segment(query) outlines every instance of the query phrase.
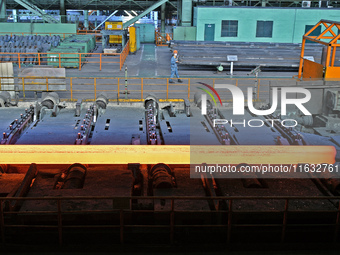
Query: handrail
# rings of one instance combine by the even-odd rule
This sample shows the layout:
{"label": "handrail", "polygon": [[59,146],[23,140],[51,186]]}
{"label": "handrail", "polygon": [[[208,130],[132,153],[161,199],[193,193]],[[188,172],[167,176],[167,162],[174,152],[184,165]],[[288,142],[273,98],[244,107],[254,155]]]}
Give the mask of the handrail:
{"label": "handrail", "polygon": [[130,49],[129,45],[129,41],[128,40],[123,50],[120,54],[120,70],[121,70],[129,53]]}
{"label": "handrail", "polygon": [[77,30],[77,33],[75,34],[80,35],[84,34],[89,35],[95,35],[96,41],[96,42],[100,42],[102,38],[102,34],[99,32],[102,30]]}
{"label": "handrail", "polygon": [[[99,70],[102,70],[102,64],[119,64],[120,68],[124,65],[129,49],[127,44],[122,53],[83,53],[49,52],[41,53],[43,52],[28,52],[22,53],[4,52],[0,52],[0,63],[5,62],[11,62],[14,64],[18,65],[19,68],[26,64],[34,66],[35,65],[43,66],[50,65],[58,67],[75,67],[81,70],[82,66],[86,61],[90,64],[99,64]],[[115,61],[115,59],[119,59],[119,61]]]}
{"label": "handrail", "polygon": [[[100,229],[115,228],[119,229],[119,240],[122,245],[125,239],[125,228],[141,228],[145,229],[164,228],[169,229],[169,243],[173,245],[175,238],[175,234],[178,229],[183,228],[189,229],[204,228],[215,229],[213,228],[224,229],[227,233],[225,242],[230,245],[235,228],[250,227],[259,229],[271,227],[280,229],[281,235],[278,235],[278,243],[286,243],[287,227],[308,227],[309,231],[314,227],[315,231],[319,231],[319,227],[328,227],[328,233],[334,237],[330,242],[338,243],[339,229],[340,209],[340,196],[329,197],[305,196],[281,196],[277,197],[273,196],[229,196],[214,197],[198,196],[148,196],[144,197],[134,196],[80,196],[76,197],[12,197],[0,198],[0,233],[2,244],[6,244],[6,230],[12,228],[24,228],[29,230],[29,228],[45,230],[46,228],[53,229],[57,229],[59,246],[63,244],[63,235],[64,229],[81,229],[96,228]],[[56,201],[56,208],[51,210],[11,211],[5,211],[5,205],[11,201],[33,201]],[[96,224],[83,222],[64,225],[63,222],[68,215],[89,215],[90,213],[94,214],[99,213],[110,213],[110,219],[115,215],[119,221],[115,223],[105,224]],[[96,200],[110,200],[112,203],[112,209],[88,210],[63,209],[62,202],[71,200],[73,201]],[[282,200],[283,204],[274,209],[261,209],[241,210],[234,206],[235,202],[242,200],[260,200],[264,201],[269,200]],[[223,203],[228,206],[224,208],[217,207],[216,210],[209,210],[205,209],[199,210],[182,210],[175,205],[177,200],[194,201],[199,200],[209,202],[218,200],[219,204]],[[226,221],[220,220],[199,223],[181,222],[175,222],[176,214],[190,213],[192,215],[206,213],[213,215],[224,215]],[[317,212],[320,218],[320,213],[325,213],[328,219],[332,213],[335,220],[327,222],[305,222],[299,223],[287,221],[287,217],[292,213],[299,213],[314,214]],[[292,200],[306,200],[321,201],[328,200],[333,202],[333,206],[338,201],[339,206],[332,209],[314,210],[310,208],[297,208],[289,205]],[[169,222],[152,222],[147,221],[140,224],[124,220],[127,214],[131,218],[131,213],[138,218],[138,214],[152,213],[153,214],[161,213],[164,217],[169,216]],[[155,201],[162,200],[164,205],[166,201],[170,201],[169,207],[162,210],[155,210],[154,208],[141,210],[131,207],[131,201],[138,201],[140,200]],[[277,221],[273,222],[265,222],[261,216],[261,221],[248,221],[245,223],[240,223],[234,220],[234,215],[240,215],[245,213],[252,214],[262,214],[262,216],[268,215],[277,217]],[[57,221],[52,221],[48,223],[35,221],[34,223],[25,221],[21,222],[16,220],[16,217],[23,216],[27,217],[30,215],[36,216],[43,215],[45,220],[47,216],[54,218],[57,214]],[[119,206],[118,209],[115,205],[115,201],[119,201],[126,205],[126,208]]]}
{"label": "handrail", "polygon": [[[127,77],[127,84],[129,93],[127,101],[144,101],[144,95],[157,93],[159,100],[176,100],[179,98],[185,98],[192,99],[195,92],[192,88],[199,86],[199,82],[205,82],[213,87],[217,84],[227,83],[228,84],[234,84],[244,90],[248,87],[257,84],[257,90],[258,92],[256,100],[268,99],[269,87],[269,82],[273,80],[284,84],[297,82],[291,78],[284,79],[276,78],[228,78],[182,78],[183,83],[169,83],[169,78],[157,77]],[[110,95],[111,101],[121,100],[124,101],[120,92],[124,90],[125,82],[125,77],[45,77],[0,77],[0,91],[2,85],[10,85],[17,86],[19,91],[25,96],[28,91],[57,91],[61,89],[52,85],[64,85],[62,90],[64,91],[62,100],[74,100],[84,94],[88,94],[89,99],[93,95],[97,95],[101,92],[105,92]],[[230,102],[231,97],[225,90],[220,92],[223,102]],[[102,62],[108,62],[103,55]],[[60,79],[65,79],[62,83]],[[93,80],[96,79],[96,84]]]}

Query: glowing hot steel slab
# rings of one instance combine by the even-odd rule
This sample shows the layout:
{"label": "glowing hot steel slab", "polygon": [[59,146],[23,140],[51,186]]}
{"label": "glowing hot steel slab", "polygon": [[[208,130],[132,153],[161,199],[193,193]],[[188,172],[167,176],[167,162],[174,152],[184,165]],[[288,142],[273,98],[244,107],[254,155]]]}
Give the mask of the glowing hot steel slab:
{"label": "glowing hot steel slab", "polygon": [[336,151],[334,147],[330,146],[190,146],[170,145],[158,146],[136,145],[89,145],[85,146],[67,145],[5,145],[0,147],[0,164],[71,164],[75,163],[90,164],[125,164],[129,163],[152,164],[162,163],[171,164],[199,164],[203,163],[212,164],[238,164],[242,163],[255,164],[292,164],[305,163],[314,164],[323,163],[334,164]]}

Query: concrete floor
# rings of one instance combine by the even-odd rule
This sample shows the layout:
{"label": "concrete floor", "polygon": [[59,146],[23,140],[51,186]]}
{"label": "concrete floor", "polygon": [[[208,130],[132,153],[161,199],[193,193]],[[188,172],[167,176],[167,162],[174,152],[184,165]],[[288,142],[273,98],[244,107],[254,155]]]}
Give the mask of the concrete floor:
{"label": "concrete floor", "polygon": [[[155,94],[159,99],[166,99],[166,80],[152,80],[152,78],[169,78],[171,73],[170,66],[170,61],[172,54],[169,47],[157,47],[153,44],[142,44],[140,49],[134,54],[128,55],[123,68],[119,71],[119,64],[103,64],[101,72],[99,69],[99,64],[94,62],[99,61],[95,59],[87,59],[87,62],[82,66],[81,70],[73,68],[66,69],[66,77],[73,77],[73,98],[93,99],[95,95],[93,91],[93,79],[82,79],[80,78],[97,77],[97,90],[110,90],[107,94],[110,99],[117,99],[117,79],[112,80],[99,78],[107,78],[120,77],[120,91],[124,91],[124,86],[125,68],[127,68],[127,77],[136,79],[134,80],[128,80],[128,89],[130,92],[128,99],[141,99],[141,80],[135,78],[149,78],[144,80],[144,95],[151,93]],[[189,82],[187,78],[198,78],[195,80],[191,80],[190,98],[193,98],[195,91],[195,86],[200,85],[196,82],[212,83],[211,78],[218,78],[217,83],[229,82],[227,84],[234,84],[236,80],[229,80],[225,81],[220,78],[255,78],[255,75],[247,75],[249,72],[241,71],[235,71],[233,76],[228,75],[228,71],[224,71],[218,74],[213,69],[189,70],[185,67],[179,65],[179,74],[184,83],[178,84],[176,80],[169,88],[168,98],[186,98],[188,94]],[[294,75],[298,73],[282,72],[259,72],[259,78],[286,78],[290,79]],[[70,86],[70,82],[68,78],[67,81],[66,91],[59,92],[61,99],[71,99]],[[269,79],[265,80],[261,80],[262,91],[268,91]],[[242,79],[242,85],[254,86],[255,79],[250,80]],[[26,92],[25,96],[27,100],[34,98],[34,92]],[[18,67],[14,67],[14,77],[18,76]],[[21,79],[14,79],[20,87],[21,85]],[[101,46],[99,45],[95,52],[101,52]],[[266,93],[259,99],[268,99]],[[23,92],[19,95],[23,99]],[[123,94],[119,98],[124,99]],[[295,82],[294,78],[290,81]],[[175,85],[184,85],[179,87]]]}
{"label": "concrete floor", "polygon": [[[134,54],[129,54],[125,62],[124,67],[120,71],[118,64],[103,64],[101,72],[99,69],[99,64],[91,64],[90,62],[86,63],[82,66],[82,70],[74,69],[67,69],[66,72],[67,77],[125,77],[125,67],[127,67],[128,73],[128,77],[169,77],[171,72],[170,67],[170,62],[172,54],[169,47],[164,46],[158,47],[154,44],[142,44],[140,49]],[[182,77],[213,77],[218,78],[241,77],[253,77],[253,75],[248,75],[249,71],[235,71],[233,76],[228,75],[230,70],[227,70],[217,74],[215,70],[210,69],[190,70],[179,65],[179,75]],[[281,77],[290,78],[294,75],[299,74],[296,72],[261,72],[258,77]],[[102,47],[98,44],[99,48],[94,52],[100,52]]]}

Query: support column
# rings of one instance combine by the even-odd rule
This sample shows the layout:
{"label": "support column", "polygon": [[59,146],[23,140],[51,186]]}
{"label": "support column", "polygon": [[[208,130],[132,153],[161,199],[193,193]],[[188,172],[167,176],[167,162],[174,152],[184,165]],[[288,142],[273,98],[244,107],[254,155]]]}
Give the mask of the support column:
{"label": "support column", "polygon": [[168,8],[166,13],[166,17],[165,21],[166,25],[171,25],[172,17],[172,11],[168,10],[170,9]]}
{"label": "support column", "polygon": [[182,26],[191,26],[192,14],[192,0],[182,0]]}
{"label": "support column", "polygon": [[65,4],[65,0],[60,0],[60,11],[61,19],[61,23],[67,23],[66,14]]}
{"label": "support column", "polygon": [[84,10],[83,12],[84,16],[84,29],[87,30],[89,29],[88,14],[88,10]]}
{"label": "support column", "polygon": [[16,23],[17,23],[19,18],[17,12],[16,8],[15,10],[14,8],[12,11],[13,18],[13,22]]}
{"label": "support column", "polygon": [[166,5],[165,2],[162,6],[161,4],[161,33],[165,33],[165,9]]}
{"label": "support column", "polygon": [[180,26],[182,23],[182,15],[181,17],[182,13],[182,8],[181,1],[179,0],[177,0],[177,17],[176,26]]}
{"label": "support column", "polygon": [[261,3],[262,1],[262,7],[266,7],[266,0],[262,0]]}
{"label": "support column", "polygon": [[0,0],[0,22],[5,22],[7,21],[6,12],[6,0]]}
{"label": "support column", "polygon": [[95,19],[95,27],[97,27],[97,22],[98,18],[97,18],[100,14],[100,12],[98,9],[96,12],[96,16],[97,16]]}

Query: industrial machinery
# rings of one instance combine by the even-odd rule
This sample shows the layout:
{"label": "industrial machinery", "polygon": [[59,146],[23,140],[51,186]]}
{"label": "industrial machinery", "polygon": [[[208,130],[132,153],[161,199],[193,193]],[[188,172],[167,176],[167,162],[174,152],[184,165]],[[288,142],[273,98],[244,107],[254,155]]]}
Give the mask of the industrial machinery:
{"label": "industrial machinery", "polygon": [[[305,104],[306,108],[310,111],[311,115],[303,115],[300,110],[294,107],[289,110],[289,114],[287,118],[291,118],[296,120],[299,124],[298,130],[308,133],[329,137],[338,143],[338,139],[340,123],[340,89],[339,85],[330,82],[330,86],[326,81],[326,85],[321,84],[317,85],[308,85],[316,82],[300,82],[298,85],[299,87],[308,89],[311,93],[311,100]],[[277,84],[271,84],[270,89],[276,88],[281,85]],[[299,98],[299,94],[295,93],[294,98]]]}
{"label": "industrial machinery", "polygon": [[34,107],[30,105],[30,108],[25,110],[23,114],[20,114],[20,118],[16,119],[10,123],[10,124],[7,129],[3,132],[2,140],[1,140],[0,144],[4,145],[5,144],[15,144],[20,137],[29,126],[30,126],[34,119]]}
{"label": "industrial machinery", "polygon": [[[32,244],[46,238],[52,243],[83,242],[85,236],[93,235],[91,242],[98,243],[107,238],[113,243],[182,243],[201,243],[201,238],[208,230],[215,243],[227,243],[270,240],[274,243],[291,242],[304,226],[310,230],[302,238],[305,243],[312,243],[324,225],[324,242],[331,240],[339,241],[334,231],[339,205],[340,183],[334,173],[324,172],[320,174],[301,172],[301,178],[277,178],[277,173],[268,173],[265,178],[259,173],[244,173],[238,178],[231,173],[198,171],[191,165],[200,161],[199,169],[209,169],[211,162],[217,159],[237,169],[254,167],[271,162],[274,167],[279,163],[285,167],[290,165],[298,169],[306,169],[306,162],[325,163],[335,169],[340,166],[340,145],[335,136],[333,140],[315,133],[311,134],[294,128],[287,128],[279,114],[256,116],[246,107],[242,121],[234,115],[231,107],[224,105],[218,106],[208,99],[204,104],[201,93],[196,93],[192,103],[187,99],[176,102],[162,102],[154,95],[147,95],[143,102],[131,104],[110,102],[107,94],[101,93],[91,100],[80,99],[76,102],[69,102],[65,108],[57,93],[44,93],[38,103],[25,110],[19,106],[13,110],[21,117],[13,121],[13,115],[4,111],[11,108],[0,108],[0,127],[4,131],[0,147],[0,185],[1,194],[7,198],[3,208],[6,233],[2,240],[5,244],[14,240],[20,244],[26,240]],[[330,116],[338,113],[338,89],[328,88],[321,95],[327,98],[326,108]],[[34,226],[25,231],[26,238],[20,238],[23,234],[15,228]],[[284,225],[291,230],[286,232],[281,223],[288,214],[290,219]],[[55,232],[45,232],[46,226],[52,226]],[[258,229],[264,230],[259,239],[255,233]],[[206,115],[201,115],[202,107],[206,107]],[[297,221],[301,225],[298,230],[294,227]],[[255,123],[266,123],[254,128]],[[229,120],[222,124],[215,121]],[[114,235],[107,237],[108,230]],[[42,111],[53,113],[42,115]]]}
{"label": "industrial machinery", "polygon": [[0,107],[6,107],[13,106],[17,106],[19,100],[19,96],[17,91],[15,94],[15,98],[12,98],[14,99],[15,99],[15,103],[12,102],[12,99],[11,93],[7,91],[0,91]]}
{"label": "industrial machinery", "polygon": [[137,34],[136,27],[132,26],[130,27],[129,28],[129,41],[130,53],[135,53],[137,50]]}
{"label": "industrial machinery", "polygon": [[48,113],[49,112],[51,112],[51,116],[56,116],[58,112],[58,108],[60,101],[58,93],[54,92],[48,92],[50,93],[43,92],[42,95],[41,101],[36,103],[36,107],[37,115],[39,120],[43,119],[44,115]]}
{"label": "industrial machinery", "polygon": [[72,35],[66,38],[55,47],[47,51],[47,64],[56,67],[73,67],[79,68],[79,65],[82,65],[85,61],[85,54],[79,55],[79,53],[89,53],[93,51],[96,47],[95,35]]}
{"label": "industrial machinery", "polygon": [[[122,30],[123,28],[123,22],[105,22],[105,30]],[[110,35],[109,38],[109,43],[112,44],[121,44],[122,42],[122,36],[118,35]]]}
{"label": "industrial machinery", "polygon": [[121,52],[125,45],[127,41],[127,30],[123,28],[123,22],[105,22],[105,30],[101,30],[102,36],[102,40],[103,52],[106,53],[117,53]]}
{"label": "industrial machinery", "polygon": [[0,107],[4,107],[9,105],[10,103],[11,96],[9,92],[5,91],[1,91],[0,94]]}

